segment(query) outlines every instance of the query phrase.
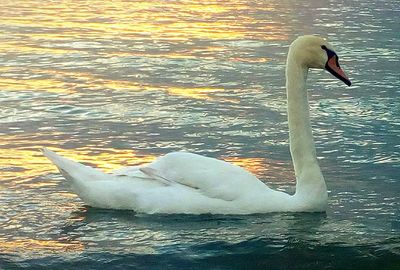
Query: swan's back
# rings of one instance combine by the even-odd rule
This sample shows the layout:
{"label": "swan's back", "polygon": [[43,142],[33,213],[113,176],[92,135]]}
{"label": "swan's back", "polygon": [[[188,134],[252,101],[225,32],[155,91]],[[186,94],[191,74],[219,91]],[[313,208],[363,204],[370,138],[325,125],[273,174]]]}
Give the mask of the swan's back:
{"label": "swan's back", "polygon": [[228,200],[233,200],[243,196],[249,195],[247,191],[249,192],[267,188],[267,186],[259,180],[254,175],[240,167],[224,161],[191,153],[183,152],[172,152],[158,159],[146,167],[154,170],[154,175],[159,176],[163,178],[198,190],[204,193],[208,196]]}

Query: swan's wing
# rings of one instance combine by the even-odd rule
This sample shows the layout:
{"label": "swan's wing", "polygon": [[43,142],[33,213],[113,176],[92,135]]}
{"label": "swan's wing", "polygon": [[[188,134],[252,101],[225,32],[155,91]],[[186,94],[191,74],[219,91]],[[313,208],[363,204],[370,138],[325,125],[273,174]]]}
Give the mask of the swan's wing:
{"label": "swan's wing", "polygon": [[261,188],[266,188],[265,184],[258,180],[254,175],[240,167],[221,160],[206,157],[195,154],[183,152],[175,152],[166,155],[160,158],[148,165],[140,168],[140,171],[152,178],[162,182],[167,185],[181,185],[200,193],[211,198],[216,198],[224,200],[231,201],[239,198]]}
{"label": "swan's wing", "polygon": [[111,175],[112,174],[120,176],[128,176],[137,173],[141,167],[142,166],[127,166],[129,167],[124,167],[111,171]]}
{"label": "swan's wing", "polygon": [[[181,198],[203,198],[207,197],[227,201],[237,200],[242,196],[253,194],[266,186],[253,175],[245,170],[232,164],[219,160],[188,153],[180,152],[167,154],[146,166],[124,168],[109,174],[104,173],[98,170],[60,156],[46,148],[42,152],[57,166],[66,179],[70,180],[75,191],[87,204],[97,207],[123,209],[136,209],[137,205],[142,205],[144,200],[151,201],[150,206],[154,204],[153,199],[162,195],[177,196]],[[141,197],[141,203],[136,200]]]}

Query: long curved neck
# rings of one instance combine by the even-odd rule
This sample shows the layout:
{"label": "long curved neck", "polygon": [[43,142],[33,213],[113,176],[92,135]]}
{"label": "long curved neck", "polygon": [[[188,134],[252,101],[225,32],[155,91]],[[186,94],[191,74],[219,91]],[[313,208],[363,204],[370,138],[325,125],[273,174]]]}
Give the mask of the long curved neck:
{"label": "long curved neck", "polygon": [[290,149],[297,181],[296,186],[296,192],[295,196],[300,197],[304,200],[308,201],[312,204],[317,203],[321,200],[326,200],[327,195],[325,182],[316,157],[316,152],[310,122],[308,96],[306,88],[306,83],[308,72],[308,68],[302,65],[296,61],[296,57],[293,53],[289,53],[286,68],[286,81],[288,109],[288,119],[289,131]]}

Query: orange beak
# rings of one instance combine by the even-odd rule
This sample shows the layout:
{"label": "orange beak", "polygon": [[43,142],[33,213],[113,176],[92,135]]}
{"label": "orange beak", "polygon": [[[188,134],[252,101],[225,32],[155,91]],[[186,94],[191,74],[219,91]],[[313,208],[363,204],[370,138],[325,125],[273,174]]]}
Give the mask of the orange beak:
{"label": "orange beak", "polygon": [[350,86],[351,84],[351,82],[345,73],[341,68],[338,61],[338,56],[335,54],[329,58],[326,64],[325,68],[332,74],[339,79],[343,81],[346,85]]}

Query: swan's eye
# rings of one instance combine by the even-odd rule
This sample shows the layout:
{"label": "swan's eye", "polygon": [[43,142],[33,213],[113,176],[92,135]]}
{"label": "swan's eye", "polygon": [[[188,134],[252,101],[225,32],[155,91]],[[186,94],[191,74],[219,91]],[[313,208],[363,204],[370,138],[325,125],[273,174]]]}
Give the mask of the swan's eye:
{"label": "swan's eye", "polygon": [[334,56],[337,56],[335,52],[333,50],[329,49],[324,45],[322,45],[321,48],[326,51],[326,52],[328,56],[328,58],[330,58]]}

